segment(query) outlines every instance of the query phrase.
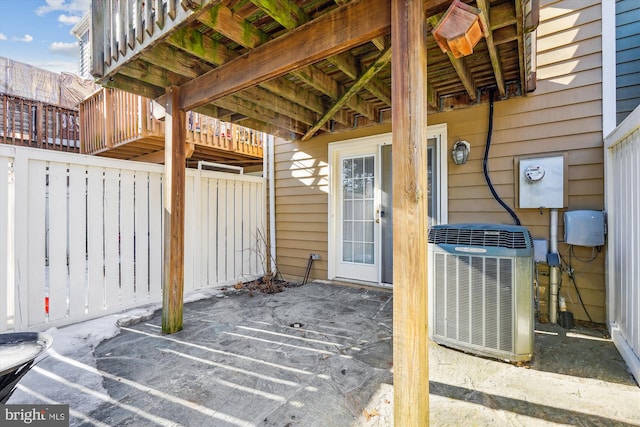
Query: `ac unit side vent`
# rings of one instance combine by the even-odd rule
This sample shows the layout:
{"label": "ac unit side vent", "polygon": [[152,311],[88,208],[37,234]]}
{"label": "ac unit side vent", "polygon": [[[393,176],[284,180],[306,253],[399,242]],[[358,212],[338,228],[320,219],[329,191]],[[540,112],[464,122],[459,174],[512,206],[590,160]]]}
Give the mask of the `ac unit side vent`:
{"label": "ac unit side vent", "polygon": [[525,249],[533,247],[531,236],[527,231],[518,231],[490,229],[481,229],[457,228],[454,226],[442,226],[429,229],[428,242],[434,244],[446,244],[472,246],[495,247],[514,249]]}
{"label": "ac unit side vent", "polygon": [[514,352],[513,321],[513,290],[515,277],[513,259],[507,258],[468,257],[437,253],[435,257],[435,279],[437,283],[447,283],[447,286],[437,286],[435,290],[435,334],[459,342],[482,347],[486,349],[508,352]]}

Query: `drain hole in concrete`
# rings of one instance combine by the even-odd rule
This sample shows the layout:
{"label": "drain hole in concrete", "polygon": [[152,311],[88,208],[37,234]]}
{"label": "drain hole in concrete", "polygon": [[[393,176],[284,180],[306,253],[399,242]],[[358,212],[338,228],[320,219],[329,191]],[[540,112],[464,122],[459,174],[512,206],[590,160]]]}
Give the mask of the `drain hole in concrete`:
{"label": "drain hole in concrete", "polygon": [[295,328],[302,328],[304,325],[302,323],[296,322],[291,324],[290,323],[290,327]]}

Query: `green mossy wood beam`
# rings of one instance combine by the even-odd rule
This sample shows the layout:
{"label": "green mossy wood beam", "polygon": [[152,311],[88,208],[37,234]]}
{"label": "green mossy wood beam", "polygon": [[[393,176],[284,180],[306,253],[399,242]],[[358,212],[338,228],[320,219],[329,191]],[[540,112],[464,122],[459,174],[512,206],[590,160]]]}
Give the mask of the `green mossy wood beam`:
{"label": "green mossy wood beam", "polygon": [[288,73],[298,68],[306,66],[359,45],[379,36],[388,34],[390,30],[390,9],[388,1],[372,0],[356,0],[265,44],[259,46],[253,50],[183,85],[180,106],[184,109],[188,109],[211,102],[227,95]]}
{"label": "green mossy wood beam", "polygon": [[310,139],[333,115],[347,103],[348,99],[355,95],[362,88],[391,60],[391,49],[390,47],[383,51],[380,55],[369,68],[355,82],[334,104],[321,118],[316,124],[312,126],[302,138],[303,141]]}
{"label": "green mossy wood beam", "polygon": [[292,1],[288,0],[251,0],[252,3],[260,8],[286,29],[290,30],[299,26],[309,21],[308,15]]}

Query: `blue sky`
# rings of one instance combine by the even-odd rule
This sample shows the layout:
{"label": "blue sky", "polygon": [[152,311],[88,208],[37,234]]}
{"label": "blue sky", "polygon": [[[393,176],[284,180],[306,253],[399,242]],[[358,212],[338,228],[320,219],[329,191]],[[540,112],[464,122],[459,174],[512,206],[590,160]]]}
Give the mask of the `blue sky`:
{"label": "blue sky", "polygon": [[76,37],[69,33],[75,24],[89,8],[91,0],[0,0],[0,56],[26,63],[55,72],[78,73],[78,58],[79,50]]}

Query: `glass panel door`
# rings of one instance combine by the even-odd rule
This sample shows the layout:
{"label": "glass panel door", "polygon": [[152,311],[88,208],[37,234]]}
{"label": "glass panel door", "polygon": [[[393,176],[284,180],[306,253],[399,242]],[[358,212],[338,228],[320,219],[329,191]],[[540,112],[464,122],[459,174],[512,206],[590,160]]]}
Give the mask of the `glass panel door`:
{"label": "glass panel door", "polygon": [[376,154],[341,158],[340,165],[340,209],[338,213],[341,232],[339,249],[341,253],[337,267],[337,272],[340,277],[360,279],[366,281],[378,281],[377,273],[376,240],[376,189],[378,184],[376,178]]}

